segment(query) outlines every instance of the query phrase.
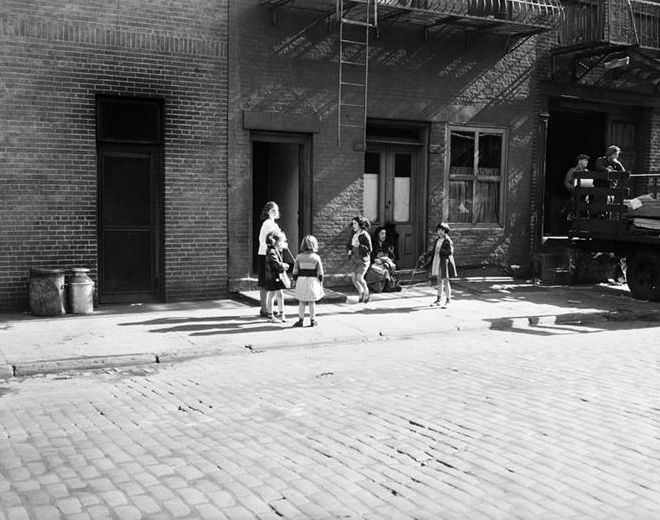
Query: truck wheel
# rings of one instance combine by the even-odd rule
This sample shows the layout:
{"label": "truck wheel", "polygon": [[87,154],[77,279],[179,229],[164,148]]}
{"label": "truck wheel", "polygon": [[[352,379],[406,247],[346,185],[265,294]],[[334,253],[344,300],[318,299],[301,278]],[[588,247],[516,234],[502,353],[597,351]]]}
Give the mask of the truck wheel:
{"label": "truck wheel", "polygon": [[660,258],[655,254],[647,252],[640,252],[633,255],[629,261],[627,267],[627,282],[632,296],[640,300],[660,301]]}

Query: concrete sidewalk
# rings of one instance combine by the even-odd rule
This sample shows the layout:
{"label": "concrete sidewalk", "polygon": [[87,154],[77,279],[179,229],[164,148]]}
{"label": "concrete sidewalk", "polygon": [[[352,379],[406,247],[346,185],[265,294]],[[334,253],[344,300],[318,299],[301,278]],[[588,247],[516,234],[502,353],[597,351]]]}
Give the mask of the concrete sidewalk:
{"label": "concrete sidewalk", "polygon": [[71,315],[49,318],[35,317],[28,314],[0,314],[0,378],[81,369],[169,362],[189,358],[222,354],[255,353],[266,349],[345,342],[372,342],[479,329],[528,329],[565,324],[593,324],[616,321],[660,321],[660,305],[632,299],[624,288],[593,285],[542,287],[505,278],[460,278],[453,283],[455,297],[448,309],[429,306],[435,296],[434,289],[426,285],[407,286],[399,293],[374,294],[369,304],[358,304],[354,293],[350,292],[347,303],[326,303],[318,306],[319,327],[298,328],[290,328],[297,318],[297,306],[287,306],[287,324],[274,324],[258,317],[258,308],[235,300],[119,306],[102,306],[91,315]]}

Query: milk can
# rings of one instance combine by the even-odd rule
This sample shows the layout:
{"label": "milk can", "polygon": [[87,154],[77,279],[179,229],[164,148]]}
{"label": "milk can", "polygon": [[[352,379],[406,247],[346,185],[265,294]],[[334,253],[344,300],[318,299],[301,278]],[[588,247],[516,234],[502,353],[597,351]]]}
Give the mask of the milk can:
{"label": "milk can", "polygon": [[64,271],[61,269],[52,269],[34,268],[30,270],[29,293],[30,307],[33,314],[41,316],[55,316],[65,314],[64,299]]}
{"label": "milk can", "polygon": [[73,268],[71,276],[68,283],[68,297],[69,311],[74,314],[88,314],[93,312],[94,282],[89,278],[88,274],[90,270],[86,268]]}

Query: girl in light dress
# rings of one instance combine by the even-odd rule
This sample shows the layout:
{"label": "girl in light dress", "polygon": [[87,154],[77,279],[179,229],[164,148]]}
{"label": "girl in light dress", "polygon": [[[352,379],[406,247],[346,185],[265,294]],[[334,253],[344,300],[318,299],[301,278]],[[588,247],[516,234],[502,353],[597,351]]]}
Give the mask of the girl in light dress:
{"label": "girl in light dress", "polygon": [[305,314],[305,308],[309,305],[310,326],[315,327],[318,323],[315,316],[316,314],[315,302],[321,299],[325,294],[322,284],[324,273],[321,259],[318,254],[318,241],[313,235],[307,235],[302,239],[300,247],[300,253],[296,256],[293,269],[293,277],[296,282],[295,289],[295,295],[299,302],[298,321],[294,323],[293,327],[302,327]]}
{"label": "girl in light dress", "polygon": [[276,221],[280,216],[279,206],[274,201],[268,201],[262,210],[261,217],[262,223],[259,235],[259,244],[257,256],[258,280],[258,286],[260,290],[260,317],[268,317],[267,302],[267,290],[265,284],[266,255],[268,247],[266,240],[267,236],[273,231],[280,232],[281,230]]}

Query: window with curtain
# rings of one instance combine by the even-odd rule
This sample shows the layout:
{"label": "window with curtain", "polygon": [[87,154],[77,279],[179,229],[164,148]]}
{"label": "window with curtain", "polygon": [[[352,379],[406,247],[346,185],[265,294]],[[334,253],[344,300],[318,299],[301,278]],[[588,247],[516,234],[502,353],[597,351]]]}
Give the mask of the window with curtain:
{"label": "window with curtain", "polygon": [[479,223],[496,224],[500,223],[502,173],[504,168],[504,131],[491,129],[451,128],[449,144],[449,203],[447,220],[452,223],[481,224]]}

